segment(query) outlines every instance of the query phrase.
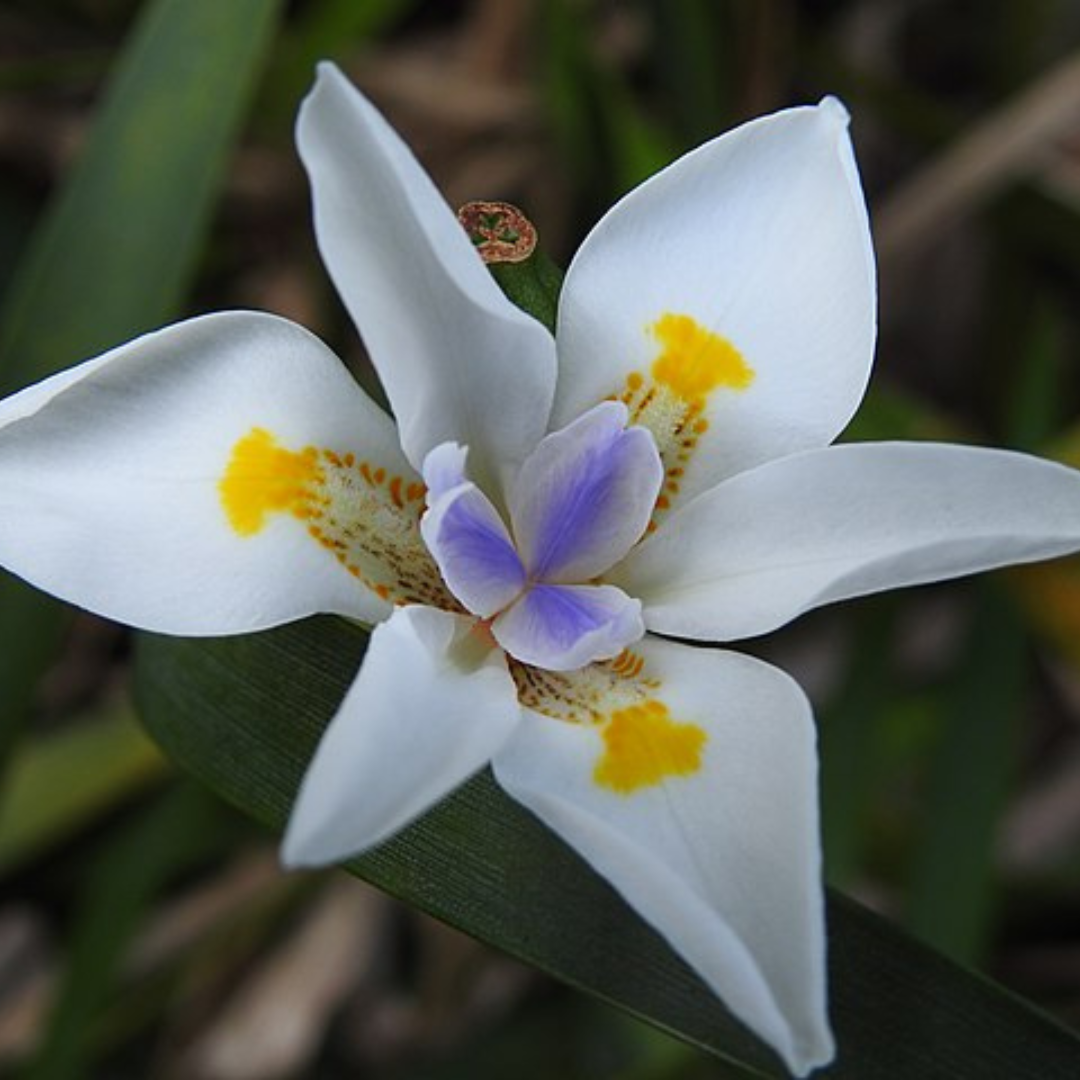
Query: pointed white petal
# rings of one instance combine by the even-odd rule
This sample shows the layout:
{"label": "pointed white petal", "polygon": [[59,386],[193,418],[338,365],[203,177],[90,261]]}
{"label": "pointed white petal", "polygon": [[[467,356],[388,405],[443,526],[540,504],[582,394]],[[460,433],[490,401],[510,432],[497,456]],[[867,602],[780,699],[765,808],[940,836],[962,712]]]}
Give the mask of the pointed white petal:
{"label": "pointed white petal", "polygon": [[[607,683],[607,719],[575,723],[528,711],[519,730],[492,762],[498,782],[580,853],[686,959],[739,1018],[775,1048],[798,1076],[830,1059],[834,1050],[826,1016],[825,955],[816,794],[816,757],[810,708],[799,688],[779,670],[735,653],[699,650],[647,638],[632,650],[645,661],[640,681],[618,677]],[[578,675],[597,684],[580,688],[590,703],[604,686],[595,668]]]}
{"label": "pointed white petal", "polygon": [[639,640],[645,631],[640,602],[610,585],[556,585],[536,584],[497,617],[492,625],[493,636],[510,655],[522,662],[549,671],[572,671],[594,661],[614,658],[627,646]]}
{"label": "pointed white petal", "polygon": [[451,592],[471,613],[487,619],[512,602],[526,584],[526,574],[505,525],[495,508],[483,493],[471,482],[463,482],[436,499],[422,519],[421,532]]}
{"label": "pointed white petal", "polygon": [[664,475],[653,437],[642,428],[626,429],[627,409],[617,402],[604,402],[563,429],[545,437],[520,468],[511,492],[511,515],[521,557],[532,579],[552,583],[581,583],[600,575],[622,557],[646,531]]}
{"label": "pointed white petal", "polygon": [[297,145],[312,182],[316,232],[325,263],[371,354],[398,420],[405,452],[418,471],[429,449],[452,440],[470,447],[472,476],[486,489],[497,479],[496,464],[516,467],[545,432],[555,380],[554,344],[545,328],[505,299],[439,192],[403,142],[367,100],[331,64],[321,64],[315,87],[302,107],[297,128]]}
{"label": "pointed white petal", "polygon": [[[861,398],[870,369],[875,333],[875,274],[865,204],[847,131],[847,113],[834,99],[815,107],[792,109],[753,121],[695,150],[637,188],[609,212],[587,238],[568,271],[560,303],[558,332],[560,379],[552,426],[558,426],[609,395],[624,396],[635,419],[654,429],[668,465],[682,469],[678,497],[685,498],[738,471],[787,453],[828,444],[848,421]],[[682,440],[699,420],[709,424],[685,462],[675,462]],[[666,368],[658,362],[665,350],[671,353]]]}
{"label": "pointed white petal", "polygon": [[612,577],[644,602],[646,624],[655,631],[704,640],[730,640],[767,632],[820,605],[881,590],[931,582],[1011,564],[1042,559],[1080,550],[1080,472],[1029,456],[1007,451],[922,443],[840,445],[774,462],[728,480],[675,513],[629,557]]}
{"label": "pointed white petal", "polygon": [[383,617],[389,606],[345,571],[299,522],[285,514],[269,514],[265,527],[240,536],[223,506],[221,482],[238,442],[257,429],[266,433],[267,445],[295,452],[312,445],[354,455],[416,480],[397,446],[392,423],[362,392],[335,356],[303,328],[273,316],[238,312],[202,317],[143,337],[0,403],[0,563],[35,585],[90,610],[140,627],[189,635],[233,633],[275,625],[322,610],[372,620]]}
{"label": "pointed white petal", "polygon": [[360,672],[324,734],[303,781],[285,836],[282,859],[289,866],[311,866],[337,861],[371,847],[394,834],[487,764],[517,726],[520,716],[514,684],[502,653],[474,635],[472,619],[424,607],[402,607],[374,630]]}

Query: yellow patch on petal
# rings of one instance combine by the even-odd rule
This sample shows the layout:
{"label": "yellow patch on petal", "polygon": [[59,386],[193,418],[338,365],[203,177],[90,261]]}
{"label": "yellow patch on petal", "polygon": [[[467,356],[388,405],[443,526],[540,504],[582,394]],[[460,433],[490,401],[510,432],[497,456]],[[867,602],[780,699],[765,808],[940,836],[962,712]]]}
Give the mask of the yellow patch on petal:
{"label": "yellow patch on petal", "polygon": [[423,603],[453,611],[461,608],[447,590],[418,530],[426,489],[418,479],[395,475],[383,467],[357,458],[354,453],[307,446],[295,451],[282,446],[268,429],[256,426],[235,443],[218,485],[222,508],[233,531],[248,539],[263,531],[271,514],[286,514],[302,522],[309,537],[329,553],[351,575],[383,599],[396,604]]}
{"label": "yellow patch on petal", "polygon": [[287,512],[302,518],[312,517],[312,503],[315,489],[324,482],[325,476],[319,465],[319,451],[309,446],[296,453],[282,448],[266,429],[255,427],[234,445],[231,458],[219,485],[221,500],[231,525],[239,535],[250,536],[259,532],[264,526],[267,515],[274,512]]}
{"label": "yellow patch on petal", "polygon": [[689,777],[700,770],[708,734],[698,725],[672,719],[668,709],[657,697],[663,685],[642,653],[629,648],[613,660],[595,663],[570,672],[550,672],[509,660],[521,705],[554,721],[586,725],[598,730],[604,749],[592,772],[595,784],[624,796],[675,777]]}
{"label": "yellow patch on petal", "polygon": [[604,751],[594,770],[593,777],[597,784],[621,795],[630,795],[642,788],[658,784],[669,778],[690,776],[699,771],[707,738],[705,731],[696,725],[673,721],[665,704],[655,700],[612,712],[602,731]]}
{"label": "yellow patch on petal", "polygon": [[688,315],[666,313],[650,327],[664,350],[650,368],[653,378],[685,402],[703,404],[708,395],[720,387],[741,390],[749,386],[755,375],[735,346],[725,338],[706,329]]}
{"label": "yellow patch on petal", "polygon": [[627,376],[624,388],[616,397],[627,406],[631,423],[646,427],[653,435],[665,469],[665,479],[649,529],[654,529],[659,516],[673,505],[681,493],[684,477],[690,466],[699,441],[709,428],[709,419],[706,414],[710,398],[719,391],[744,391],[753,383],[755,372],[732,341],[704,327],[689,315],[666,312],[646,329],[659,343],[661,350],[647,374],[636,370]]}

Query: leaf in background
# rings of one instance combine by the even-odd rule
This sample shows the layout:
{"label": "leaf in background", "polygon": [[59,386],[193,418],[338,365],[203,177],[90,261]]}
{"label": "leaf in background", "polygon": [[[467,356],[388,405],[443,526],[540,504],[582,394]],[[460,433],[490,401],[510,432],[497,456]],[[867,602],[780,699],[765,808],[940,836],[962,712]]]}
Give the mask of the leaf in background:
{"label": "leaf in background", "polygon": [[[348,865],[355,873],[429,913],[745,1068],[753,1076],[785,1076],[772,1054],[744,1031],[652,930],[645,926],[601,879],[517,804],[505,797],[485,771],[389,842]],[[340,620],[324,618],[258,635],[225,639],[189,640],[142,636],[135,693],[145,722],[170,756],[244,811],[280,830],[309,756],[357,667],[364,634]],[[1005,1080],[1065,1080],[1080,1074],[1080,1040],[989,982],[969,974],[850,902],[834,895],[830,901],[832,1014],[841,1050],[837,1064],[818,1075],[843,1080]]]}
{"label": "leaf in background", "polygon": [[301,97],[310,86],[315,65],[320,61],[340,59],[349,50],[373,39],[418,6],[416,0],[315,0],[299,8],[287,34],[279,40],[264,95],[272,120],[291,118]]}
{"label": "leaf in background", "polygon": [[1018,614],[991,582],[979,582],[965,658],[961,663],[932,764],[928,792],[922,802],[925,819],[910,878],[907,925],[922,938],[961,962],[976,963],[982,961],[992,927],[997,888],[994,866],[998,828],[1006,808],[1014,775],[1028,666],[1026,635]]}
{"label": "leaf in background", "polygon": [[116,704],[90,716],[80,717],[56,732],[29,741],[12,765],[7,784],[0,791],[0,874],[27,859],[39,856],[47,846],[88,825],[95,816],[163,774],[168,766],[154,744],[149,740],[126,704]]}
{"label": "leaf in background", "polygon": [[598,191],[603,206],[671,162],[678,153],[678,143],[642,111],[622,72],[598,55],[589,36],[591,25],[578,5],[562,0],[551,0],[543,6],[544,59],[546,66],[544,77],[547,105],[553,128],[562,145],[561,157],[582,171],[584,184]]}
{"label": "leaf in background", "polygon": [[[953,684],[943,696],[942,722],[930,766],[928,789],[921,803],[924,819],[910,874],[907,924],[920,936],[962,963],[982,962],[994,930],[999,885],[996,867],[997,839],[1012,791],[1024,723],[1029,664],[1026,628],[1019,612],[992,580],[975,583],[965,652]],[[992,341],[987,350],[990,385],[1009,386],[1009,395],[999,400],[1009,445],[1037,451],[1059,425],[1067,344],[1064,311],[1011,261],[1005,259],[995,269],[993,314],[989,316]],[[1054,562],[1032,567],[1035,577],[1054,571]],[[1034,612],[1036,621],[1045,623],[1048,614]]]}
{"label": "leaf in background", "polygon": [[819,712],[822,830],[827,880],[840,887],[853,883],[872,830],[872,805],[886,767],[880,733],[882,713],[888,704],[897,607],[892,597],[877,597],[859,604],[851,653],[846,666],[845,680],[834,702]]}
{"label": "leaf in background", "polygon": [[[81,158],[36,231],[0,313],[0,392],[7,393],[167,321],[178,313],[199,256],[227,161],[272,36],[281,0],[156,0],[147,5],[120,59]],[[0,759],[13,741],[38,679],[59,638],[63,609],[6,575],[0,582]]]}
{"label": "leaf in background", "polygon": [[751,15],[755,9],[749,6],[718,5],[709,0],[649,0],[646,6],[656,29],[655,47],[649,58],[655,64],[657,88],[667,101],[669,111],[677,121],[682,143],[695,145],[714,136],[734,112],[731,92],[746,58],[740,47],[750,36],[735,32],[731,23]]}
{"label": "leaf in background", "polygon": [[[1037,446],[1052,458],[1075,468],[1080,466],[1080,425],[1074,424],[1055,435],[1056,425],[1065,395],[1065,377],[1071,356],[1067,319],[1073,308],[1054,302],[1047,295],[1037,295],[1028,304],[1029,329],[1025,359],[1018,376],[1019,390],[1013,401],[1009,425],[1023,447]],[[1080,669],[1080,557],[1076,556],[1010,569],[1005,576],[1022,607],[1028,623],[1052,644],[1074,668]]]}
{"label": "leaf in background", "polygon": [[92,1022],[112,984],[117,961],[137,929],[148,904],[173,877],[220,844],[220,804],[192,784],[173,785],[127,827],[109,835],[80,885],[76,901],[78,905],[61,988],[38,1052],[21,1075],[21,1080],[69,1080],[93,1075],[87,1067],[92,1057]]}

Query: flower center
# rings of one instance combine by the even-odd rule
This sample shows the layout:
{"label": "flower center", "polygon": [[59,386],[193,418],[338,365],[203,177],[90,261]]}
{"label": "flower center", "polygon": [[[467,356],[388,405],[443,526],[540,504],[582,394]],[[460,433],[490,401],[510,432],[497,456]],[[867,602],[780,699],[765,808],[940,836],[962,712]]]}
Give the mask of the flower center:
{"label": "flower center", "polygon": [[472,613],[491,622],[491,634],[510,655],[525,663],[555,671],[573,670],[598,660],[613,658],[644,634],[640,603],[602,580],[602,575],[623,558],[645,531],[664,475],[653,437],[642,427],[627,428],[627,408],[618,402],[604,402],[562,430],[546,436],[522,464],[508,494],[509,524],[486,496],[467,476],[465,448],[446,443],[430,452],[423,468],[428,490],[428,509],[421,524],[421,531],[450,591]]}

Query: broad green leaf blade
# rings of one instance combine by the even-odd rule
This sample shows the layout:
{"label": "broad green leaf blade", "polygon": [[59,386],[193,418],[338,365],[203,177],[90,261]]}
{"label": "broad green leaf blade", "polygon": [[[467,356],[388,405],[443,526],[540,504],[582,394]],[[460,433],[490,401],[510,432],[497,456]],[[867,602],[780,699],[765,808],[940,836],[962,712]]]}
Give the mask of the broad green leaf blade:
{"label": "broad green leaf blade", "polygon": [[[8,393],[175,317],[201,250],[225,166],[271,39],[281,0],[156,0],[148,5],[121,56],[81,158],[31,239],[0,314],[0,393]],[[63,609],[6,575],[0,577],[0,762],[14,740],[37,681],[59,638]]]}
{"label": "broad green leaf blade", "polygon": [[[350,865],[351,870],[402,899],[561,978],[745,1067],[749,1076],[784,1077],[773,1054],[740,1028],[660,938],[638,920],[604,882],[521,808],[504,796],[485,772],[396,838]],[[135,693],[146,724],[171,757],[240,808],[272,827],[281,829],[309,756],[355,670],[364,645],[364,634],[339,620],[322,619],[242,638],[190,640],[142,637]],[[964,971],[850,902],[836,897],[830,905],[832,1012],[841,1050],[837,1065],[819,1075],[843,1080],[1065,1080],[1080,1074],[1080,1040],[988,982]]]}

